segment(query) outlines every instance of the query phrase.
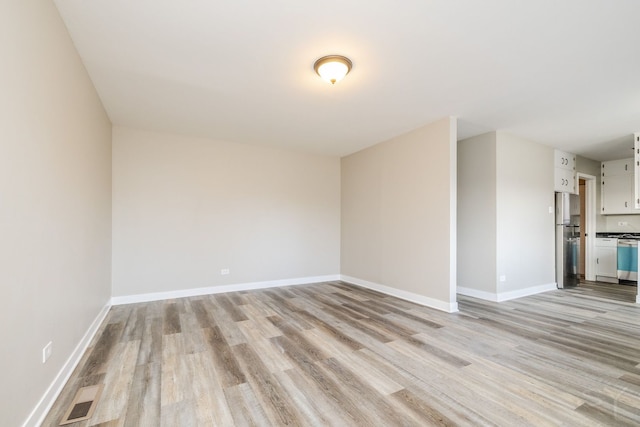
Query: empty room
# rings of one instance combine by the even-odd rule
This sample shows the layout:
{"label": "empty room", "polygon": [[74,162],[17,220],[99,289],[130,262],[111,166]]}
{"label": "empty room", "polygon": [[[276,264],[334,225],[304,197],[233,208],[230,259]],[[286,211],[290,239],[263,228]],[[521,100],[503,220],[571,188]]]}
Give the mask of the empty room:
{"label": "empty room", "polygon": [[0,280],[3,295],[0,367],[0,426],[445,426],[640,425],[640,297],[638,289],[640,222],[640,63],[638,52],[640,3],[634,0],[541,1],[469,0],[299,2],[219,1],[7,0],[0,3]]}

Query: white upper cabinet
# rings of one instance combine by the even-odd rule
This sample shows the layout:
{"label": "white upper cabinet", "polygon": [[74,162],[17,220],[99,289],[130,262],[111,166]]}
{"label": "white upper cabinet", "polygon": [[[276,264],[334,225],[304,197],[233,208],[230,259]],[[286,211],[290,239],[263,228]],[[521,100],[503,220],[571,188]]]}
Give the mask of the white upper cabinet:
{"label": "white upper cabinet", "polygon": [[602,177],[601,187],[602,204],[601,213],[605,215],[616,214],[629,214],[633,213],[633,189],[632,187],[633,175],[615,175]]}
{"label": "white upper cabinet", "polygon": [[558,150],[554,151],[555,160],[554,164],[556,168],[565,169],[575,171],[575,155]]}
{"label": "white upper cabinet", "polygon": [[635,162],[634,158],[625,159],[601,162],[601,213],[605,215],[616,214],[636,214],[640,213],[640,209],[636,209],[636,202],[635,191],[636,183]]}
{"label": "white upper cabinet", "polygon": [[604,162],[601,163],[601,171],[603,177],[610,176],[614,176],[625,175],[634,173],[634,160],[632,157],[627,159],[623,159]]}
{"label": "white upper cabinet", "polygon": [[555,168],[554,175],[554,191],[561,192],[576,193],[575,173],[569,170],[557,168]]}
{"label": "white upper cabinet", "polygon": [[564,152],[559,150],[554,150],[554,191],[559,192],[567,192],[577,194],[578,190],[576,175],[576,156],[573,154]]}

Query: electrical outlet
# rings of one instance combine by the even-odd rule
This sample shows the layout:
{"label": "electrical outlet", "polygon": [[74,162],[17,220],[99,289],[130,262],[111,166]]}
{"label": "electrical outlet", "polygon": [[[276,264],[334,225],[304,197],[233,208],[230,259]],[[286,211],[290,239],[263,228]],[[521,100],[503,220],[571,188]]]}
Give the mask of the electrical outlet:
{"label": "electrical outlet", "polygon": [[221,273],[219,274],[224,275],[228,275],[230,274],[230,270],[228,269],[221,269]]}
{"label": "electrical outlet", "polygon": [[502,282],[505,282],[506,280],[506,275],[500,275],[499,279],[501,283]]}
{"label": "electrical outlet", "polygon": [[624,221],[619,221],[618,224],[618,226],[627,226],[628,224],[628,222]]}
{"label": "electrical outlet", "polygon": [[51,355],[52,353],[52,342],[50,342],[43,348],[42,353],[42,363],[46,363],[46,362]]}
{"label": "electrical outlet", "polygon": [[548,209],[549,213],[549,214],[553,214],[554,212],[554,208],[551,206],[550,205]]}

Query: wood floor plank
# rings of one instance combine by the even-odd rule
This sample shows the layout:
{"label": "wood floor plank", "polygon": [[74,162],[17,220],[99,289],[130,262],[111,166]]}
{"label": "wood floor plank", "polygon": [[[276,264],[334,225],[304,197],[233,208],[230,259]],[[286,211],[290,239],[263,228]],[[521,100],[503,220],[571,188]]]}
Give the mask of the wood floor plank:
{"label": "wood floor plank", "polygon": [[236,360],[230,347],[218,326],[205,330],[205,335],[210,346],[214,357],[216,371],[224,387],[240,384],[246,382],[245,374],[240,368]]}
{"label": "wood floor plank", "polygon": [[[211,321],[215,322],[215,327],[219,328],[221,335],[223,335],[226,342],[231,346],[246,342],[245,338],[234,320],[229,317],[227,313],[217,299],[218,298],[209,298],[207,306],[211,314]],[[246,317],[242,313],[242,318],[246,321]]]}
{"label": "wood floor plank", "polygon": [[339,413],[326,402],[324,396],[316,390],[309,384],[299,385],[304,382],[298,375],[295,379],[291,378],[297,374],[294,368],[286,371],[272,373],[281,386],[287,393],[298,411],[301,421],[301,425],[308,426],[344,426],[349,425],[346,419],[342,418]]}
{"label": "wood floor plank", "polygon": [[458,296],[459,313],[445,313],[340,281],[324,283],[176,299],[112,307],[64,389],[44,420],[43,426],[57,426],[80,386],[104,384],[104,391],[92,418],[72,426],[257,426],[296,425],[365,426],[380,425],[540,426],[551,425],[640,425],[640,305],[635,304],[635,287],[586,283],[574,289],[553,291],[500,303]]}
{"label": "wood floor plank", "polygon": [[205,425],[211,425],[220,426],[233,425],[233,420],[230,407],[225,394],[225,390],[216,370],[216,362],[212,350],[199,353],[195,353],[191,359],[192,366],[191,370],[194,374],[194,380],[192,384],[192,390],[195,397],[198,417]]}
{"label": "wood floor plank", "polygon": [[124,423],[124,427],[150,427],[160,425],[161,403],[160,395],[161,386],[160,382],[162,377],[161,364],[158,362],[144,365],[140,365],[136,366],[133,377],[125,414]]}
{"label": "wood floor plank", "polygon": [[135,372],[137,364],[136,364],[140,343],[139,341],[130,341],[125,343],[120,343],[115,346],[114,355],[110,362],[111,369],[107,369],[104,379],[104,388],[102,394],[111,397],[108,399],[101,399],[90,421],[90,425],[97,423],[102,423],[113,420],[120,419],[124,422],[124,417],[128,403]]}
{"label": "wood floor plank", "polygon": [[145,365],[151,363],[160,363],[162,359],[162,320],[159,316],[145,319],[142,336],[141,337],[139,353],[138,354],[137,365]]}
{"label": "wood floor plank", "polygon": [[332,341],[335,341],[347,347],[351,350],[358,350],[365,347],[363,344],[342,332],[337,328],[306,311],[302,311],[298,313],[314,326],[312,330],[316,329],[330,336]]}
{"label": "wood floor plank", "polygon": [[233,418],[233,424],[219,424],[222,425],[227,425],[259,427],[273,426],[248,383],[244,383],[236,386],[226,388],[224,392],[229,403],[229,408]]}
{"label": "wood floor plank", "polygon": [[79,375],[82,377],[106,372],[112,353],[119,340],[125,325],[122,323],[108,323],[100,335],[97,342],[91,349],[88,360],[82,366],[82,370]]}
{"label": "wood floor plank", "polygon": [[220,306],[224,309],[231,319],[235,322],[243,321],[248,319],[240,307],[236,306],[230,298],[223,294],[217,296],[216,300],[219,302]]}
{"label": "wood floor plank", "polygon": [[[266,368],[270,372],[284,371],[292,368],[293,367],[288,359],[274,347],[269,339],[282,334],[263,334],[263,331],[254,327],[252,321],[239,322],[239,326],[247,338],[247,340],[260,356]],[[264,323],[272,324],[265,320]]]}
{"label": "wood floor plank", "polygon": [[233,347],[233,351],[247,375],[250,384],[267,415],[274,425],[300,425],[301,417],[287,394],[266,367],[260,358],[251,347],[245,344],[240,344]]}
{"label": "wood floor plank", "polygon": [[443,427],[455,425],[455,423],[444,414],[434,408],[428,403],[410,391],[404,388],[393,393],[392,398],[410,411],[410,415],[426,425]]}
{"label": "wood floor plank", "polygon": [[373,425],[376,421],[374,417],[362,410],[354,396],[344,393],[337,382],[328,375],[326,371],[309,359],[307,353],[299,348],[290,340],[285,336],[272,338],[272,341],[281,347],[287,356],[291,358],[303,377],[305,377],[329,399],[339,411],[343,412],[346,418],[355,425]]}
{"label": "wood floor plank", "polygon": [[164,313],[163,318],[163,334],[166,335],[181,333],[181,329],[178,303],[173,302],[165,305]]}
{"label": "wood floor plank", "polygon": [[[323,350],[307,339],[302,331],[297,329],[290,323],[277,316],[272,316],[266,319],[271,322],[275,326],[282,331],[283,335],[286,337],[288,341],[294,342],[299,350],[312,360],[320,360],[325,359],[329,356]],[[280,337],[274,337],[271,342],[281,342]]]}

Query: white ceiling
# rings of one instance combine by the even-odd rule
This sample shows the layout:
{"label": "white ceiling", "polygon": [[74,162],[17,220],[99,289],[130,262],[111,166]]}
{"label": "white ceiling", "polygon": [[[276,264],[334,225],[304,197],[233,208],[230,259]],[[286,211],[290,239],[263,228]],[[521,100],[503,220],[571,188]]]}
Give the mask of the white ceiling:
{"label": "white ceiling", "polygon": [[[451,114],[459,118],[459,139],[494,130],[501,130],[601,161],[631,156],[632,133],[640,128],[640,0],[327,0],[315,2],[300,0],[54,0],[114,125],[180,133],[254,144],[267,144],[332,155],[346,155]],[[344,54],[354,62],[353,71],[334,87],[320,79],[311,68],[316,58],[329,54]]]}

